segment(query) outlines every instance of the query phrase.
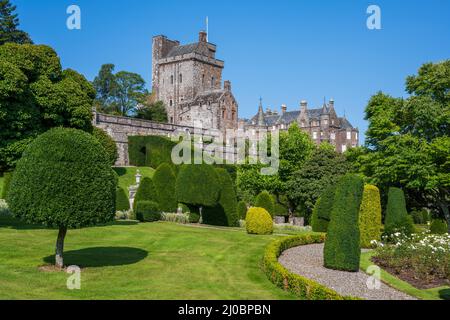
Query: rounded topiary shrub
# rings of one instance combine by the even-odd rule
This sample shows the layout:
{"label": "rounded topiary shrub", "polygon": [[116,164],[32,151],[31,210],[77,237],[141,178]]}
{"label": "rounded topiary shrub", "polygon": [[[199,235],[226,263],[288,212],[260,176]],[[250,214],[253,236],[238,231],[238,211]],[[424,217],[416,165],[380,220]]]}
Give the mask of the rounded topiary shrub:
{"label": "rounded topiary shrub", "polygon": [[389,236],[397,232],[401,232],[406,234],[410,234],[414,232],[414,225],[412,219],[407,212],[405,198],[403,190],[395,187],[390,187],[388,194],[388,202],[386,212],[384,233]]}
{"label": "rounded topiary shrub", "polygon": [[179,203],[177,207],[178,207],[178,210],[177,211],[181,209],[181,212],[184,213],[190,213],[190,210],[188,206],[182,203]]}
{"label": "rounded topiary shrub", "polygon": [[119,187],[118,187],[116,191],[116,211],[126,211],[130,209],[130,205],[129,200],[123,188]]}
{"label": "rounded topiary shrub", "polygon": [[144,177],[141,181],[135,196],[133,204],[133,210],[136,211],[136,207],[138,202],[143,201],[155,201],[156,203],[157,194],[156,196],[156,191],[152,179],[148,177]]}
{"label": "rounded topiary shrub", "polygon": [[268,213],[266,209],[257,207],[253,207],[248,210],[246,217],[246,227],[247,233],[252,234],[262,235],[273,234],[273,223],[272,216]]}
{"label": "rounded topiary shrub", "polygon": [[260,208],[264,208],[273,218],[274,212],[274,202],[272,197],[270,193],[266,191],[262,191],[261,193],[257,195],[255,202],[255,206]]}
{"label": "rounded topiary shrub", "polygon": [[157,169],[154,174],[153,178],[153,182],[155,187],[156,195],[156,201],[159,205],[161,211],[168,213],[173,213],[177,211],[177,201],[175,191],[176,177],[174,172],[171,166],[166,163],[162,163]]}
{"label": "rounded topiary shrub", "polygon": [[311,220],[311,224],[313,231],[318,232],[327,232],[328,225],[330,221],[331,213],[333,208],[334,200],[336,189],[336,185],[330,185],[323,190],[313,209]]}
{"label": "rounded topiary shrub", "polygon": [[244,220],[245,220],[247,211],[248,210],[247,205],[245,201],[239,201],[237,205],[237,210],[239,218],[239,219]]}
{"label": "rounded topiary shrub", "polygon": [[358,224],[359,218],[359,212],[363,191],[364,184],[362,178],[356,175],[350,174],[343,177],[336,188],[335,201],[331,215],[331,219],[328,227],[328,231],[324,249],[324,266],[327,268],[348,271],[358,271],[360,264],[360,257],[361,253],[360,244],[360,233]]}
{"label": "rounded topiary shrub", "polygon": [[161,212],[157,203],[153,201],[138,201],[136,205],[136,219],[142,222],[150,222],[159,221],[161,218]]}
{"label": "rounded topiary shrub", "polygon": [[360,243],[362,248],[370,248],[372,240],[381,241],[381,233],[382,219],[380,193],[379,189],[375,186],[371,185],[367,185],[364,187],[364,191],[360,209],[359,217],[360,239]]}
{"label": "rounded topiary shrub", "polygon": [[80,228],[108,222],[114,220],[115,214],[115,200],[117,181],[117,176],[111,167],[107,153],[97,140],[91,135],[82,131],[74,129],[55,128],[39,136],[30,144],[17,164],[11,183],[7,199],[11,211],[15,216],[28,223],[39,224],[59,229],[56,250],[56,266],[63,267],[63,246],[67,229]]}
{"label": "rounded topiary shrub", "polygon": [[94,127],[92,133],[93,136],[98,140],[105,150],[107,152],[110,164],[113,165],[116,163],[118,157],[118,153],[117,146],[114,140],[103,130],[97,127]]}
{"label": "rounded topiary shrub", "polygon": [[194,212],[190,212],[189,215],[189,223],[199,223],[200,219],[200,215],[199,214]]}
{"label": "rounded topiary shrub", "polygon": [[10,183],[12,179],[12,172],[6,172],[5,174],[4,172],[3,181],[2,192],[0,196],[1,199],[6,199],[7,197],[10,186]]}
{"label": "rounded topiary shrub", "polygon": [[441,219],[436,219],[434,220],[433,220],[430,226],[430,232],[433,234],[446,234],[448,231],[448,227],[447,222]]}

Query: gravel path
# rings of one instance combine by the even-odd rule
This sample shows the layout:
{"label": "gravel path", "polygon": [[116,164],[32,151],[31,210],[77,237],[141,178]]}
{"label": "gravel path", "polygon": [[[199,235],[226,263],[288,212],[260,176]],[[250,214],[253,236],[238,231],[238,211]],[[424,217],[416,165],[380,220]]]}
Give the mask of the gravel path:
{"label": "gravel path", "polygon": [[324,244],[314,244],[296,247],[285,251],[279,258],[279,262],[290,271],[315,281],[332,289],[342,295],[357,297],[369,300],[415,300],[415,298],[396,290],[381,282],[380,289],[369,290],[366,284],[369,276],[361,271],[353,273],[353,272],[338,271],[329,269],[323,267],[323,252]]}

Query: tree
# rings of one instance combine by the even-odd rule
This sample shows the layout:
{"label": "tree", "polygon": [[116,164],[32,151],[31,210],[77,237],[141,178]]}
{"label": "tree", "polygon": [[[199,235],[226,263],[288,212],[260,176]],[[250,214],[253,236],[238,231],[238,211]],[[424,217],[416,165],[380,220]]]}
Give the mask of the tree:
{"label": "tree", "polygon": [[32,44],[32,41],[27,33],[18,29],[20,23],[19,22],[18,14],[13,13],[16,11],[16,6],[11,4],[9,0],[0,0],[0,45],[7,43],[28,44]]}
{"label": "tree", "polygon": [[386,235],[391,235],[397,232],[401,232],[406,234],[410,234],[414,232],[414,228],[412,218],[408,214],[406,207],[405,197],[403,191],[398,188],[392,187],[389,189],[388,202],[386,212],[385,223],[385,227],[384,231]]}
{"label": "tree", "polygon": [[133,204],[133,211],[136,212],[137,204],[138,202],[143,201],[151,201],[155,202],[155,200],[157,197],[155,187],[152,179],[148,177],[144,177],[140,183],[135,196]]}
{"label": "tree", "polygon": [[153,179],[154,184],[156,193],[156,199],[155,199],[158,204],[161,211],[171,213],[176,212],[178,205],[175,192],[176,181],[176,177],[174,172],[171,166],[167,163],[162,163],[157,169],[154,174]]}
{"label": "tree", "polygon": [[16,162],[31,141],[38,135],[54,127],[66,127],[75,128],[90,132],[92,131],[92,105],[95,94],[93,87],[83,76],[72,70],[62,70],[59,58],[52,48],[41,45],[21,45],[9,43],[0,47],[0,128],[0,171],[4,171],[14,168]]}
{"label": "tree", "polygon": [[96,77],[93,82],[93,85],[96,91],[96,96],[95,105],[99,111],[107,112],[110,108],[111,104],[114,103],[114,96],[117,89],[117,85],[115,77],[113,73],[115,66],[112,64],[106,64],[102,65],[98,75]]}
{"label": "tree", "polygon": [[297,205],[302,204],[306,210],[307,222],[316,202],[320,195],[327,186],[336,184],[339,179],[349,170],[349,165],[344,156],[336,152],[331,145],[325,143],[320,145],[302,167],[302,168],[293,174],[287,184],[286,193],[291,202]]}
{"label": "tree", "polygon": [[273,233],[273,221],[271,215],[263,208],[253,207],[248,210],[246,217],[246,227],[247,233],[251,234],[260,235],[267,235]]}
{"label": "tree", "polygon": [[117,184],[117,176],[111,167],[106,153],[100,144],[92,135],[76,129],[55,128],[41,135],[31,143],[18,163],[14,173],[7,199],[11,211],[15,216],[28,223],[40,224],[59,229],[56,245],[56,255],[55,262],[57,267],[63,268],[63,254],[64,240],[68,229],[80,228],[108,222],[113,220],[115,215],[115,195]]}
{"label": "tree", "polygon": [[113,165],[116,163],[118,156],[118,152],[116,142],[103,130],[99,128],[95,127],[93,129],[93,133],[92,133],[94,136],[100,143],[104,148],[107,153],[110,160],[110,164]]}
{"label": "tree", "polygon": [[153,102],[149,101],[151,99],[146,98],[142,104],[136,109],[136,113],[135,117],[139,119],[149,120],[157,122],[166,123],[168,122],[168,118],[166,108],[162,101]]}
{"label": "tree", "polygon": [[381,209],[381,205],[380,194],[379,190],[376,186],[370,185],[365,185],[364,190],[359,216],[360,240],[361,247],[366,248],[370,248],[372,240],[380,241],[381,239],[382,216]]}
{"label": "tree", "polygon": [[312,214],[311,220],[311,224],[313,231],[318,232],[327,232],[328,226],[331,219],[331,213],[333,209],[334,201],[336,190],[336,184],[333,184],[326,187],[316,202]]}
{"label": "tree", "polygon": [[255,202],[255,206],[258,207],[266,209],[266,210],[273,218],[274,212],[274,202],[272,198],[272,197],[268,191],[262,191],[256,198]]}

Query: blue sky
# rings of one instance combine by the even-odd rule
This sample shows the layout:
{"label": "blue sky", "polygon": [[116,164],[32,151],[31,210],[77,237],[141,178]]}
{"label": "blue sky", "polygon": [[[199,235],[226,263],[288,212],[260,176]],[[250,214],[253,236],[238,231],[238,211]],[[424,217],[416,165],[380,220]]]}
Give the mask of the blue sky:
{"label": "blue sky", "polygon": [[[151,80],[151,37],[160,33],[184,43],[195,42],[198,37],[198,31],[205,28],[205,16],[209,17],[209,41],[218,45],[217,58],[225,60],[224,78],[232,81],[233,90],[240,107],[240,117],[250,117],[256,113],[260,95],[264,105],[279,109],[281,104],[287,104],[289,110],[298,109],[300,100],[306,99],[311,107],[322,105],[324,97],[335,99],[338,113],[346,113],[348,119],[363,132],[368,128],[364,116],[364,109],[370,96],[381,90],[395,96],[406,96],[404,85],[406,76],[414,74],[422,63],[450,59],[450,0],[392,0],[387,1],[342,0],[338,1],[288,0],[268,1],[162,0],[158,1],[140,0],[115,1],[99,0],[12,0],[18,7],[22,29],[29,32],[35,42],[52,46],[59,53],[64,68],[73,68],[92,80],[103,63],[116,64],[116,71],[125,70],[140,73],[150,86]],[[71,30],[66,29],[66,8],[72,4],[80,5],[82,15],[82,30]],[[368,30],[366,9],[372,3],[381,7],[382,30]]]}

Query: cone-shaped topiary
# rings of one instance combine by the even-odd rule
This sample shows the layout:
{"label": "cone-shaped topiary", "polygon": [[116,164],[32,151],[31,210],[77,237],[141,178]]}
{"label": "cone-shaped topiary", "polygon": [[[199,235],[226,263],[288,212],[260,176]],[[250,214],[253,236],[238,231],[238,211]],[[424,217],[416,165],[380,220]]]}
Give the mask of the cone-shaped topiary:
{"label": "cone-shaped topiary", "polygon": [[12,172],[8,172],[4,173],[4,176],[2,189],[2,193],[0,196],[1,199],[6,199],[7,197],[8,192],[10,187],[10,183],[12,179]]}
{"label": "cone-shaped topiary", "polygon": [[166,163],[162,163],[157,169],[154,174],[153,178],[153,182],[155,187],[156,193],[156,201],[158,204],[161,211],[168,213],[173,213],[177,211],[177,201],[175,192],[176,178],[175,174],[171,166]]}
{"label": "cone-shaped topiary", "polygon": [[414,227],[412,219],[407,212],[405,198],[403,190],[395,187],[390,187],[388,194],[388,202],[386,211],[385,224],[385,234],[390,235],[397,232],[401,232],[406,234],[410,234],[414,232]]}
{"label": "cone-shaped topiary", "polygon": [[271,216],[266,209],[257,207],[253,207],[248,210],[246,217],[246,227],[247,233],[252,234],[262,235],[273,234],[273,221]]}
{"label": "cone-shaped topiary", "polygon": [[118,157],[118,154],[116,142],[103,130],[97,127],[94,127],[92,133],[93,136],[98,140],[105,150],[107,152],[109,160],[111,165],[114,165]]}
{"label": "cone-shaped topiary", "polygon": [[436,219],[434,220],[433,220],[430,226],[430,232],[433,234],[446,234],[448,231],[448,227],[446,221],[445,221],[441,219]]}
{"label": "cone-shaped topiary", "polygon": [[327,232],[328,225],[330,220],[331,213],[333,208],[334,200],[336,189],[336,185],[330,185],[324,189],[320,197],[317,201],[313,210],[311,220],[311,224],[314,232]]}
{"label": "cone-shaped topiary", "polygon": [[366,185],[364,188],[363,196],[360,209],[359,217],[360,239],[360,244],[362,248],[370,248],[372,240],[381,241],[381,232],[382,220],[381,205],[380,194],[379,190],[376,186],[372,185]]}
{"label": "cone-shaped topiary", "polygon": [[39,136],[30,144],[17,164],[11,183],[7,199],[11,212],[17,217],[28,223],[40,224],[59,229],[56,248],[56,263],[57,267],[63,267],[63,253],[64,239],[68,229],[85,227],[108,222],[113,220],[115,216],[115,200],[117,181],[117,176],[111,167],[108,156],[101,144],[90,134],[74,129],[54,128]]}
{"label": "cone-shaped topiary", "polygon": [[272,197],[268,191],[262,191],[256,198],[255,202],[255,206],[258,207],[266,209],[266,210],[273,218],[274,210],[274,202]]}
{"label": "cone-shaped topiary", "polygon": [[129,200],[123,188],[119,187],[118,187],[116,191],[116,211],[126,211],[130,209],[130,205]]}
{"label": "cone-shaped topiary", "polygon": [[247,211],[248,210],[247,205],[245,201],[239,201],[237,205],[237,208],[239,219],[244,220],[245,220]]}
{"label": "cone-shaped topiary", "polygon": [[144,177],[140,183],[140,184],[136,193],[133,204],[133,211],[137,212],[136,211],[136,207],[138,202],[141,201],[155,201],[157,197],[155,188],[152,179],[148,177]]}
{"label": "cone-shaped topiary", "polygon": [[324,249],[324,266],[327,268],[348,271],[358,271],[360,264],[360,257],[361,253],[360,244],[360,235],[358,223],[359,219],[359,212],[363,191],[364,184],[362,178],[356,175],[350,174],[343,177],[338,184],[335,196],[335,201],[331,215],[331,219],[328,227],[328,231]]}

